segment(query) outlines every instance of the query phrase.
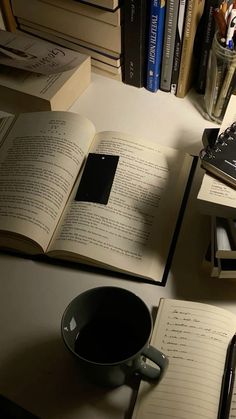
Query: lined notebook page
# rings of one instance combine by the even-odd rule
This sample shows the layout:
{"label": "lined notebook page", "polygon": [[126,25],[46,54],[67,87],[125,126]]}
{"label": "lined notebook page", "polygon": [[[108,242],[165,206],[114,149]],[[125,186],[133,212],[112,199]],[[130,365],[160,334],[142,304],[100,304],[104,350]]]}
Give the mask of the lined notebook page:
{"label": "lined notebook page", "polygon": [[[142,381],[140,387],[133,417],[135,419],[216,419],[217,417],[222,378],[227,348],[236,328],[236,317],[226,310],[205,304],[169,299],[161,299],[152,339],[152,345],[164,352],[169,357],[169,366],[161,382],[155,385]],[[231,418],[236,417],[232,414]]]}

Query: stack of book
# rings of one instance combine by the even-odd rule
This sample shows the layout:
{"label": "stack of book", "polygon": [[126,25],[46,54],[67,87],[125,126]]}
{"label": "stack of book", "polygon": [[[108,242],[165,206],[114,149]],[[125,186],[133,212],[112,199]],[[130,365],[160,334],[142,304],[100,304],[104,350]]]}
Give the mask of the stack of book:
{"label": "stack of book", "polygon": [[71,50],[60,46],[60,47],[41,39],[21,33],[5,31],[0,29],[0,63],[1,67],[0,76],[0,109],[6,112],[15,113],[42,110],[68,110],[90,84],[91,74],[91,60],[89,56]]}
{"label": "stack of book", "polygon": [[192,85],[193,79],[193,71],[196,66],[196,58],[194,52],[194,42],[199,22],[204,10],[204,0],[130,0],[121,3],[116,0],[83,1],[67,0],[33,0],[29,3],[25,0],[11,0],[13,13],[16,18],[19,29],[78,51],[90,55],[92,59],[92,69],[105,75],[115,78],[135,87],[146,87],[150,92],[155,92],[160,89],[174,94],[178,97],[184,97]]}
{"label": "stack of book", "polygon": [[71,0],[33,0],[29,2],[26,0],[12,0],[11,3],[13,13],[17,21],[19,29],[23,31],[57,44],[90,56],[93,70],[99,73],[121,80],[122,75],[121,70],[122,59],[121,55],[122,51],[121,32],[122,28],[121,21],[121,11],[118,0],[105,0],[82,2]]}
{"label": "stack of book", "polygon": [[221,1],[215,0],[101,0],[76,1],[72,0],[33,0],[29,2],[25,0],[4,0],[11,3],[13,17],[16,19],[18,29],[58,44],[92,56],[92,70],[122,81],[127,84],[137,87],[143,87],[152,92],[160,90],[174,94],[180,98],[184,98],[194,84],[199,93],[204,93],[206,77],[207,64],[212,41],[215,31],[213,12]]}
{"label": "stack of book", "polygon": [[[220,130],[214,128],[213,135],[204,136],[203,144],[204,148],[200,155],[202,167],[206,169],[203,178],[197,198],[200,211],[210,216],[211,222],[211,235],[210,244],[206,256],[206,261],[211,270],[211,276],[222,278],[236,278],[236,96],[232,95],[223,120]],[[208,136],[208,145],[206,139]],[[211,134],[211,129],[208,133]]]}

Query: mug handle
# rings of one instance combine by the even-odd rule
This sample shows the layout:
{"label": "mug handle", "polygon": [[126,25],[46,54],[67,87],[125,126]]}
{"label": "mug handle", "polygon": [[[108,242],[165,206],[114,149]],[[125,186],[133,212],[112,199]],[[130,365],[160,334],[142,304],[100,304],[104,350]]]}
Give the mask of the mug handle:
{"label": "mug handle", "polygon": [[155,368],[147,364],[141,360],[139,366],[135,372],[141,375],[142,378],[152,380],[161,379],[163,375],[163,374],[167,367],[169,362],[168,359],[165,354],[160,351],[154,347],[150,345],[149,346],[143,349],[141,355],[142,355],[154,362],[159,368]]}

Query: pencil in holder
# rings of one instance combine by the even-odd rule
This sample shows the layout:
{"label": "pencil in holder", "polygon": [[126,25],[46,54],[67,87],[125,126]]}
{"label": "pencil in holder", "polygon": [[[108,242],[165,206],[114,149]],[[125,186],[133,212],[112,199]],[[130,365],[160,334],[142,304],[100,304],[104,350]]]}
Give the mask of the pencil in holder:
{"label": "pencil in holder", "polygon": [[236,50],[230,48],[225,46],[225,40],[221,38],[218,32],[215,35],[213,40],[208,62],[206,85],[206,87],[204,99],[207,113],[212,120],[220,124],[223,118],[231,95],[236,85]]}

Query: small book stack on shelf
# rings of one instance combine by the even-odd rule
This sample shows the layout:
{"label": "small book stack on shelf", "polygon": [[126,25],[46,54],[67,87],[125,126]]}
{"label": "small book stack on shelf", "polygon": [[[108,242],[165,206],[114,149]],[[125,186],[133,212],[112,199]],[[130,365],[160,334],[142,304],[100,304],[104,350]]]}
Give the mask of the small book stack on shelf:
{"label": "small book stack on shelf", "polygon": [[5,0],[1,5],[4,15],[12,13],[11,19],[16,21],[17,29],[91,56],[92,70],[103,75],[108,76],[132,86],[145,88],[151,92],[156,92],[160,90],[171,93],[180,98],[185,97],[191,87],[195,87],[198,93],[204,94],[205,90],[207,66],[213,38],[216,30],[215,19],[216,10],[225,6],[228,12],[232,9],[232,0],[166,0],[100,0],[96,1],[90,0],[33,0],[29,2],[25,0]]}
{"label": "small book stack on shelf", "polygon": [[205,130],[203,137],[203,142],[204,148],[200,154],[201,166],[207,171],[203,176],[202,183],[197,198],[200,211],[211,216],[211,235],[210,244],[206,256],[206,262],[210,267],[212,276],[220,278],[236,278],[236,96],[232,95],[220,130],[216,129],[210,130]]}
{"label": "small book stack on shelf", "polygon": [[85,55],[28,35],[10,32],[0,29],[0,109],[10,113],[15,113],[31,111],[52,110],[68,110],[69,108],[88,86],[91,79],[91,61],[89,56]]}
{"label": "small book stack on shelf", "polygon": [[33,0],[29,2],[26,0],[12,0],[11,3],[13,13],[17,21],[19,29],[26,32],[79,52],[90,56],[92,67],[94,71],[116,79],[121,80],[122,76],[121,69],[122,59],[121,54],[122,50],[121,33],[122,28],[121,21],[121,11],[118,0],[105,0],[82,2],[71,0],[48,0],[47,2],[40,0]]}
{"label": "small book stack on shelf", "polygon": [[72,0],[33,0],[29,2],[25,0],[8,0],[11,4],[13,15],[16,20],[19,30],[29,33],[91,56],[92,70],[119,80],[136,87],[144,87],[151,92],[160,90],[174,94],[180,98],[184,97],[193,85],[194,73],[198,64],[198,57],[195,53],[195,40],[199,23],[202,16],[207,13],[204,0],[119,0],[78,1]]}

